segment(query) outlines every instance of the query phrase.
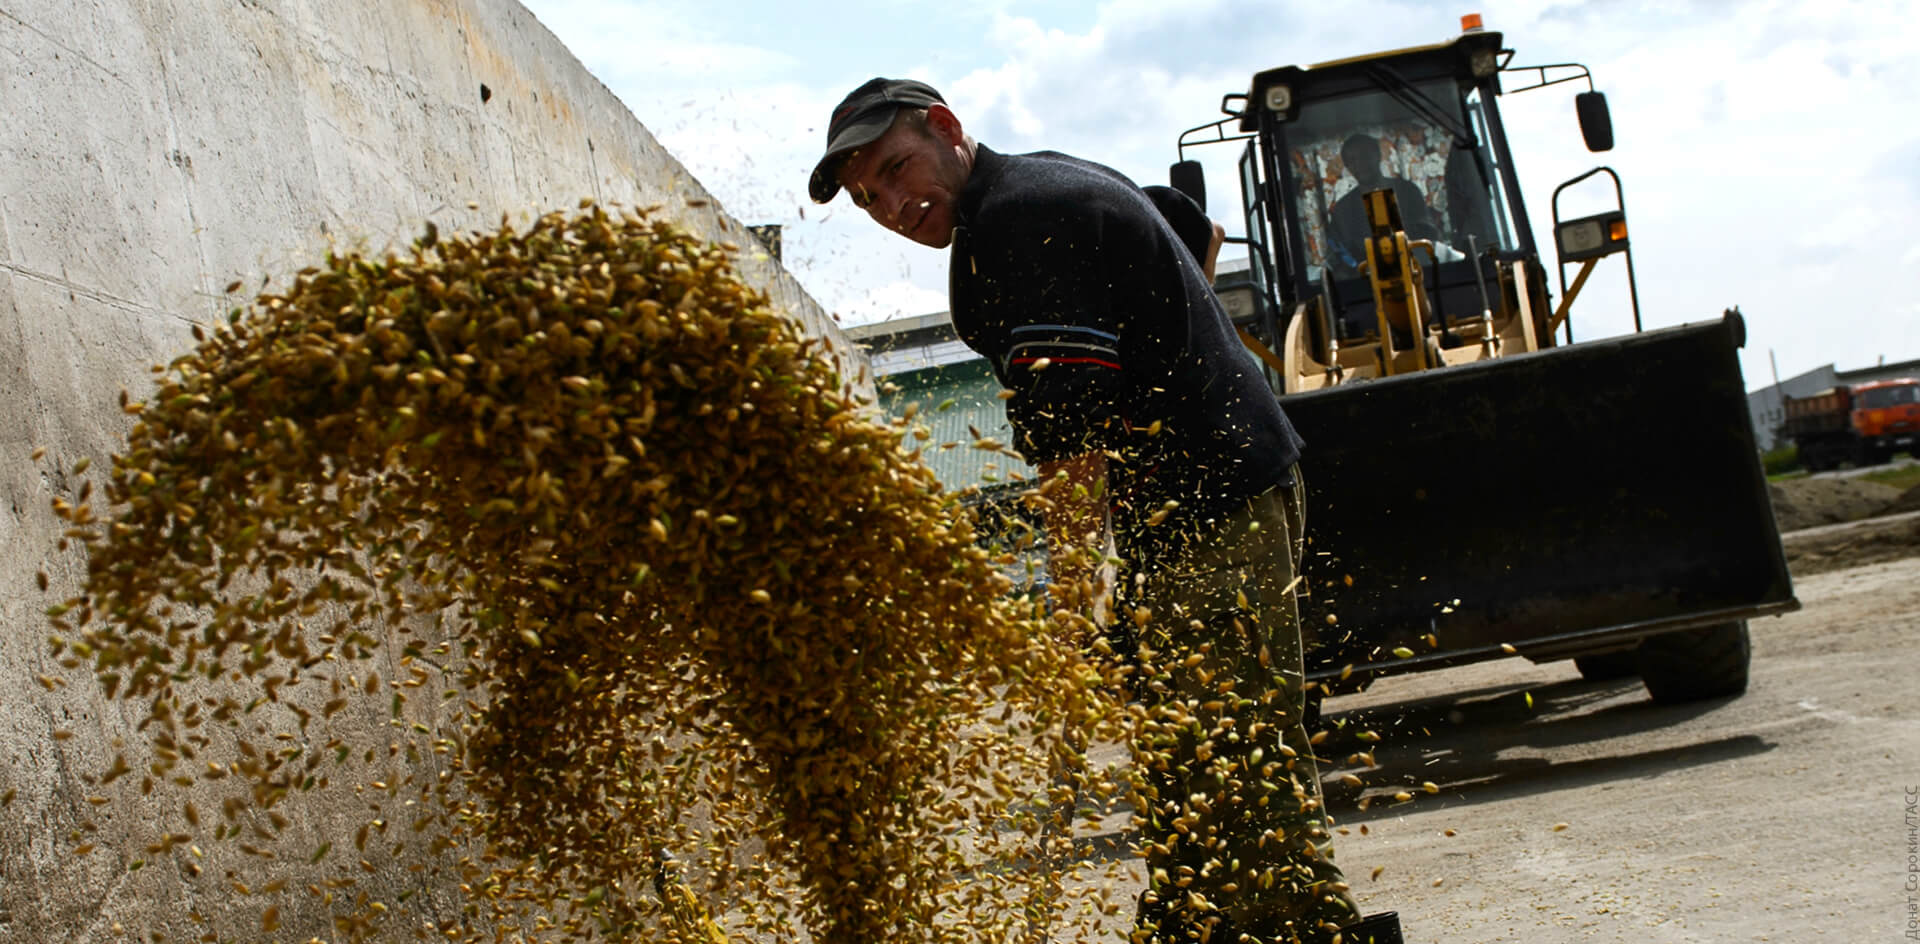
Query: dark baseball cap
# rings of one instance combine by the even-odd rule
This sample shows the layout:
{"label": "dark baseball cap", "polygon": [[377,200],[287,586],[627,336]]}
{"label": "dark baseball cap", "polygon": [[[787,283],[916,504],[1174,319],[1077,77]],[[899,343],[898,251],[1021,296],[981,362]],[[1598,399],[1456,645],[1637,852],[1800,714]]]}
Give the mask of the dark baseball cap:
{"label": "dark baseball cap", "polygon": [[924,108],[935,103],[944,103],[943,96],[929,85],[914,80],[875,78],[858,87],[846,97],[834,111],[829,124],[825,154],[816,165],[810,180],[810,194],[815,203],[827,203],[840,191],[837,175],[840,163],[851,151],[877,140],[888,130],[900,108]]}

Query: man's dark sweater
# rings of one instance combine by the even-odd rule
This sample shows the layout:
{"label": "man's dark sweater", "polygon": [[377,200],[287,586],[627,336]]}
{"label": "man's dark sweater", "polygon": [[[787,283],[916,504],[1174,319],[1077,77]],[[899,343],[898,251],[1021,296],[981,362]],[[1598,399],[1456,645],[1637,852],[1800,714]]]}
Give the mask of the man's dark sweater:
{"label": "man's dark sweater", "polygon": [[[1006,406],[1020,452],[1034,464],[1101,451],[1107,453],[1117,535],[1130,557],[1159,557],[1159,539],[1178,535],[1290,478],[1302,444],[1232,327],[1193,255],[1151,199],[1119,172],[1053,152],[1003,156],[978,145],[971,175],[956,204],[956,230],[950,265],[952,318],[961,340],[990,361],[1001,383],[1015,393]],[[1153,529],[1144,520],[1172,500],[1180,509]]]}

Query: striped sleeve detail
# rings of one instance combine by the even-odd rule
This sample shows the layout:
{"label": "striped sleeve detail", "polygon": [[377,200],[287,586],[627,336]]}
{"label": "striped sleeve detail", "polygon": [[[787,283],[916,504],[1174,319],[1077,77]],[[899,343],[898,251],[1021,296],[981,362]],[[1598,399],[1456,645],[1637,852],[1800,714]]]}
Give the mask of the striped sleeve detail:
{"label": "striped sleeve detail", "polygon": [[1079,326],[1042,324],[1017,327],[1010,332],[1012,344],[1007,356],[1009,366],[1031,364],[1043,357],[1056,364],[1090,364],[1117,370],[1121,369],[1117,335]]}

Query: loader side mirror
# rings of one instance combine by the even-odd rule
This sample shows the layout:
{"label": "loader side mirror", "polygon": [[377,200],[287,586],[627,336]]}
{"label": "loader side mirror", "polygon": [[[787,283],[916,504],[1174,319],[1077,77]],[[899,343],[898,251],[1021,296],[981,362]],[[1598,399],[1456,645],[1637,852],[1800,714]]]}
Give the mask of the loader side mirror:
{"label": "loader side mirror", "polygon": [[1611,150],[1615,145],[1609,112],[1604,93],[1591,91],[1577,94],[1575,100],[1577,116],[1586,145],[1590,151],[1599,152]]}
{"label": "loader side mirror", "polygon": [[1172,187],[1193,199],[1204,213],[1206,209],[1204,171],[1200,162],[1193,160],[1184,160],[1171,165],[1169,171],[1169,181]]}

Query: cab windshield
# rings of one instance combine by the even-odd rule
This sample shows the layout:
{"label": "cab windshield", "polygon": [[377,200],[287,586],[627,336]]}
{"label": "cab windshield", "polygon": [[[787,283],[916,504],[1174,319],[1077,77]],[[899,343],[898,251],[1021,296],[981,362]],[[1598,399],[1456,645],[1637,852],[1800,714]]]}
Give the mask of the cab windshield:
{"label": "cab windshield", "polygon": [[1307,103],[1284,131],[1293,180],[1294,217],[1300,222],[1308,285],[1318,285],[1327,275],[1339,281],[1359,277],[1367,228],[1362,198],[1365,191],[1392,189],[1410,239],[1432,240],[1438,263],[1456,262],[1490,250],[1511,251],[1518,248],[1500,182],[1501,170],[1489,142],[1477,88],[1469,87],[1465,95],[1452,79],[1411,83],[1380,83],[1368,91]]}
{"label": "cab windshield", "polygon": [[1913,403],[1920,403],[1920,385],[1903,384],[1895,386],[1871,388],[1860,392],[1857,405],[1861,408],[1881,408]]}

